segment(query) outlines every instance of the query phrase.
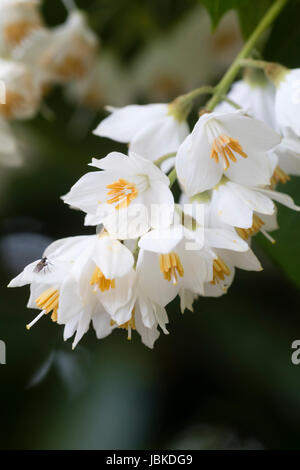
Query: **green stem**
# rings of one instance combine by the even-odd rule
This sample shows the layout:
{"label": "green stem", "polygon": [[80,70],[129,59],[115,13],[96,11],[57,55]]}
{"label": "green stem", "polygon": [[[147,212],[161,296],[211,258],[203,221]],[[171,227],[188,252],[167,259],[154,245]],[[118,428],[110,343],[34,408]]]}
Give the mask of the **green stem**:
{"label": "green stem", "polygon": [[168,176],[170,181],[170,185],[169,187],[171,188],[175,182],[177,177],[177,175],[176,168],[174,168],[169,174]]}
{"label": "green stem", "polygon": [[262,60],[258,60],[250,58],[245,58],[240,60],[240,66],[243,67],[248,67],[262,69],[264,70],[265,68],[271,64],[272,63]]}
{"label": "green stem", "polygon": [[159,167],[160,167],[163,162],[168,159],[176,156],[176,152],[173,152],[166,154],[154,161],[154,164]]}
{"label": "green stem", "polygon": [[217,86],[216,86],[214,95],[208,103],[206,107],[207,111],[212,111],[221,100],[223,95],[227,93],[232,83],[235,79],[240,69],[240,60],[248,57],[261,35],[274,21],[286,4],[288,0],[275,0],[253,32],[230,67],[225,74]]}
{"label": "green stem", "polygon": [[169,114],[173,116],[177,120],[180,122],[186,120],[192,108],[193,102],[194,99],[203,94],[213,94],[215,89],[210,86],[203,86],[185,94],[178,96],[174,101],[169,104]]}
{"label": "green stem", "polygon": [[203,94],[212,94],[215,92],[215,88],[211,86],[203,86],[198,88],[197,88],[183,95],[180,96],[183,98],[189,100],[193,100],[199,96]]}
{"label": "green stem", "polygon": [[229,96],[224,95],[223,97],[222,95],[222,100],[226,102],[236,109],[241,109],[241,106],[233,100],[228,97]]}

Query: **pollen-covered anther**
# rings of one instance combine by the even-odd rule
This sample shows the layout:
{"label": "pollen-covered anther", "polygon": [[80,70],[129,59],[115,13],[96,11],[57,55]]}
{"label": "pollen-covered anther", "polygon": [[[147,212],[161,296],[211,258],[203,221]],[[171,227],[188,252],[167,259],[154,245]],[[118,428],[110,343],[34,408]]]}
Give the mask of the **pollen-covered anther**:
{"label": "pollen-covered anther", "polygon": [[271,179],[271,185],[274,186],[278,183],[283,183],[283,184],[287,183],[290,179],[290,176],[283,171],[279,166],[277,166],[274,171],[273,175]]}
{"label": "pollen-covered anther", "polygon": [[264,224],[264,223],[260,218],[260,217],[255,214],[253,214],[253,222],[251,227],[247,229],[241,228],[236,227],[236,230],[239,236],[245,240],[250,239],[248,238],[258,233],[261,229]]}
{"label": "pollen-covered anther", "polygon": [[219,163],[219,159],[223,159],[225,171],[230,167],[230,162],[237,162],[236,156],[234,152],[244,158],[246,158],[249,156],[243,151],[242,147],[237,139],[234,139],[224,134],[220,134],[219,136],[214,139],[212,146],[210,157],[215,160],[216,163]]}
{"label": "pollen-covered anther", "polygon": [[135,184],[128,182],[125,179],[121,178],[119,180],[111,184],[107,185],[109,199],[107,201],[108,204],[115,204],[115,209],[118,210],[123,208],[127,208],[133,199],[134,200],[138,195],[138,190]]}
{"label": "pollen-covered anther", "polygon": [[[128,331],[128,340],[131,340],[132,338],[131,334],[132,330],[136,330],[135,317],[135,308],[133,308],[132,313],[132,315],[129,321],[128,321],[123,324],[116,326],[120,329],[124,329]],[[117,323],[113,320],[112,319],[110,323],[112,327],[113,326]]]}
{"label": "pollen-covered anther", "polygon": [[219,257],[213,261],[213,278],[211,282],[211,284],[215,285],[221,281],[225,281],[225,276],[229,276],[230,274],[230,270],[223,260]]}
{"label": "pollen-covered anther", "polygon": [[32,31],[39,29],[42,25],[38,22],[26,21],[18,21],[10,23],[6,25],[3,32],[5,40],[11,45],[15,46],[21,43],[23,39],[27,37]]}
{"label": "pollen-covered anther", "polygon": [[181,263],[180,256],[176,253],[172,252],[168,254],[160,254],[159,260],[160,264],[160,269],[163,274],[165,280],[170,281],[172,280],[173,284],[176,285],[178,281],[178,277],[184,277],[184,269]]}
{"label": "pollen-covered anther", "polygon": [[102,272],[97,266],[94,271],[90,281],[90,285],[94,285],[98,286],[102,293],[103,292],[108,290],[111,288],[115,288],[115,280],[113,279],[107,279]]}
{"label": "pollen-covered anther", "polygon": [[58,290],[53,288],[49,288],[40,295],[35,301],[37,307],[43,310],[44,314],[48,314],[52,312],[51,318],[53,322],[57,322],[57,312],[59,304],[59,294]]}

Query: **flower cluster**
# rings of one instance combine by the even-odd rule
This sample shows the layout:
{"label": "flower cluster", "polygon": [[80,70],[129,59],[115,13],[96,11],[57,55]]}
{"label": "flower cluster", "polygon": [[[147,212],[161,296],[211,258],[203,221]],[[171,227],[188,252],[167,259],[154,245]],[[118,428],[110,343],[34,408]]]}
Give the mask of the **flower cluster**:
{"label": "flower cluster", "polygon": [[0,140],[1,144],[0,155],[0,162],[9,165],[15,165],[20,163],[21,159],[17,148],[17,144],[9,124],[9,120],[21,120],[33,118],[41,107],[42,101],[49,89],[55,84],[67,84],[85,80],[96,66],[98,46],[98,39],[95,33],[89,28],[84,14],[77,9],[70,11],[65,23],[53,28],[46,27],[39,9],[41,0],[1,0],[0,5]]}
{"label": "flower cluster", "polygon": [[[91,165],[97,170],[85,174],[63,198],[64,202],[85,213],[85,224],[97,227],[95,235],[72,237],[54,242],[46,250],[42,258],[29,265],[10,283],[10,287],[30,284],[31,293],[28,306],[41,311],[28,328],[46,314],[51,314],[52,320],[64,326],[65,340],[75,335],[74,348],[92,323],[98,338],[103,338],[117,328],[126,329],[130,340],[134,329],[139,333],[144,344],[151,348],[162,330],[167,335],[168,317],[165,307],[179,295],[182,314],[186,309],[193,310],[193,302],[200,296],[220,297],[227,292],[233,280],[236,268],[247,270],[259,271],[263,268],[251,248],[251,238],[260,231],[273,242],[269,232],[278,228],[276,201],[296,211],[300,210],[289,196],[276,190],[277,182],[286,183],[292,174],[299,174],[300,104],[291,98],[294,92],[292,77],[299,72],[284,70],[275,86],[264,78],[254,83],[246,79],[235,84],[224,102],[211,111],[203,111],[191,131],[187,119],[192,106],[192,94],[184,95],[169,104],[133,105],[122,108],[109,108],[110,115],[100,123],[94,132],[98,137],[105,137],[128,144],[128,155],[114,151],[102,159],[93,159]],[[182,193],[179,203],[175,203],[171,188],[177,177]]]}

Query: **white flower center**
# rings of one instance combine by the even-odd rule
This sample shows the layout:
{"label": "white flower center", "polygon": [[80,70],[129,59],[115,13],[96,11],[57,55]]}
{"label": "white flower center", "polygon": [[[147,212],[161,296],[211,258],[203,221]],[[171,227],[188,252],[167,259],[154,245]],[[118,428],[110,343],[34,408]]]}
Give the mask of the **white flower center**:
{"label": "white flower center", "polygon": [[108,190],[107,196],[108,195],[106,202],[110,204],[114,205],[115,209],[118,210],[123,208],[127,208],[132,201],[137,198],[139,194],[147,190],[150,184],[149,179],[147,175],[137,175],[131,183],[123,178],[119,178],[119,180],[113,183],[106,186]]}
{"label": "white flower center", "polygon": [[218,284],[225,290],[227,289],[224,287],[223,282],[225,279],[225,277],[230,275],[230,270],[223,260],[220,258],[218,258],[214,260],[213,265],[213,278],[211,282],[211,284],[215,285]]}
{"label": "white flower center", "polygon": [[94,271],[90,281],[90,285],[94,285],[99,287],[98,288],[103,292],[115,287],[115,280],[113,279],[107,279],[102,272],[97,266]]}

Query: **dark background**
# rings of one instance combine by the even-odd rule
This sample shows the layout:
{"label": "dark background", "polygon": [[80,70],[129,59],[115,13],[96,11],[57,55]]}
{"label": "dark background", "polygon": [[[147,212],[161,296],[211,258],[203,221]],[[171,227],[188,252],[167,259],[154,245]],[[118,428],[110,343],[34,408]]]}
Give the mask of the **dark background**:
{"label": "dark background", "polygon": [[[0,210],[1,214],[0,263],[1,288],[0,305],[0,338],[7,343],[7,365],[0,367],[0,448],[5,449],[177,449],[269,448],[273,449],[300,448],[300,368],[291,363],[292,341],[300,339],[299,294],[299,215],[280,209],[278,218],[282,226],[275,248],[257,237],[253,246],[265,269],[262,273],[237,272],[235,282],[227,296],[220,299],[201,299],[195,306],[195,312],[181,315],[177,300],[169,307],[170,335],[160,337],[153,351],[143,346],[136,334],[130,343],[121,329],[100,343],[92,330],[85,336],[76,350],[72,352],[70,342],[63,343],[62,329],[45,318],[28,333],[24,325],[34,317],[35,311],[26,310],[28,288],[9,290],[5,286],[26,264],[40,257],[45,246],[54,239],[73,235],[93,233],[93,228],[83,228],[83,214],[69,209],[60,199],[86,170],[92,156],[100,157],[114,149],[124,149],[120,145],[91,135],[91,131],[105,115],[104,111],[81,110],[82,127],[87,130],[78,136],[70,124],[77,108],[67,101],[62,88],[55,88],[47,98],[47,106],[56,113],[51,121],[40,115],[31,122],[14,124],[25,154],[25,165],[20,169],[0,170]],[[77,1],[88,13],[93,27],[101,36],[103,49],[112,51],[130,77],[134,75],[133,63],[149,43],[168,37],[197,6],[197,1],[164,0],[150,1]],[[291,66],[299,66],[299,35],[292,33],[296,10],[291,7],[285,12],[266,42],[266,57]],[[44,14],[50,26],[65,20],[66,10],[58,0],[44,1]],[[284,189],[300,203],[299,179],[295,178]],[[284,46],[287,23],[293,38],[293,47]],[[140,94],[133,99],[141,103],[151,101],[153,95]],[[205,36],[198,49],[205,54],[206,42]],[[221,72],[217,66],[212,83],[218,79]]]}

